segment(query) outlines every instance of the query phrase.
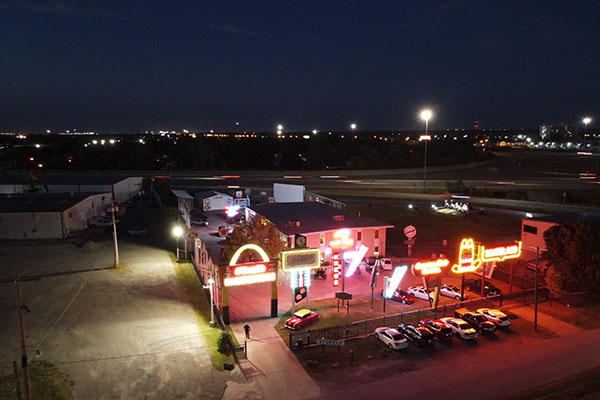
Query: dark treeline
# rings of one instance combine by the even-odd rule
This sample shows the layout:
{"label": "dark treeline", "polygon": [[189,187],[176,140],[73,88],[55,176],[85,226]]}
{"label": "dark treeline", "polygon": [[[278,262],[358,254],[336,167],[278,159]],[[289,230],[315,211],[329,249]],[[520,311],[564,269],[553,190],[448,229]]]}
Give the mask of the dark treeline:
{"label": "dark treeline", "polygon": [[[4,140],[0,158],[4,165],[12,164],[16,168],[68,169],[79,170],[118,169],[141,170],[228,170],[263,169],[299,170],[316,169],[374,169],[419,167],[423,165],[424,153],[424,143],[414,139],[408,140],[403,137],[361,136],[317,134],[305,139],[300,135],[296,137],[277,138],[272,136],[251,138],[189,136],[179,135],[163,136],[141,135],[101,136],[69,136],[31,135],[24,139],[8,138]],[[476,151],[473,138],[454,139],[449,137],[445,140],[434,140],[429,142],[427,152],[428,166],[447,165],[484,160],[489,154]],[[110,144],[109,139],[115,140],[115,144]]]}

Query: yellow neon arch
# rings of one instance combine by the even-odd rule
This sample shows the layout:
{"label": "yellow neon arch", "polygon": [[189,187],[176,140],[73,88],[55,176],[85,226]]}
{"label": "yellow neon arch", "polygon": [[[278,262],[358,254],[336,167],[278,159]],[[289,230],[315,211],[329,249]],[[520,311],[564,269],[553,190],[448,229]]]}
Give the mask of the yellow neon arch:
{"label": "yellow neon arch", "polygon": [[236,264],[240,256],[244,251],[249,250],[253,250],[257,252],[262,258],[262,262],[266,262],[270,261],[270,259],[268,255],[262,248],[255,244],[246,244],[241,247],[235,252],[230,261],[229,265],[232,266]]}

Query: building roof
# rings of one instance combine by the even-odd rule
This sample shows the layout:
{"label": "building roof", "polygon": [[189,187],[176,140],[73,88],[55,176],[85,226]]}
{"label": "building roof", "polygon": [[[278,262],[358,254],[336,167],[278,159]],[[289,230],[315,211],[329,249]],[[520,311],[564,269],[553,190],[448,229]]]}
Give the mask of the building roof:
{"label": "building roof", "polygon": [[551,223],[562,224],[569,221],[584,220],[595,223],[600,224],[600,217],[594,216],[588,216],[576,214],[565,214],[563,215],[551,215],[542,217],[522,219],[523,222],[532,221],[548,222]]}
{"label": "building roof", "polygon": [[[20,194],[0,195],[0,213],[44,212],[62,212],[72,207],[92,195],[96,195],[100,193],[24,193]],[[110,193],[105,194],[110,197]]]}
{"label": "building roof", "polygon": [[[266,218],[278,227],[281,232],[288,235],[303,234],[336,230],[343,228],[380,227],[393,228],[393,225],[371,218],[345,214],[343,210],[323,204],[314,202],[299,202],[297,203],[286,203],[264,204],[256,205],[251,207],[252,210]],[[343,220],[334,220],[334,216],[343,216]],[[296,226],[290,222],[299,222],[300,226]]]}
{"label": "building roof", "polygon": [[194,195],[195,198],[200,199],[210,198],[211,197],[216,196],[233,197],[229,195],[211,190],[205,190],[207,191],[196,192]]}
{"label": "building roof", "polygon": [[[39,184],[44,185],[113,185],[130,177],[129,176],[97,174],[81,172],[74,172],[61,174],[55,173],[43,173],[36,176],[39,180]],[[9,173],[7,174],[0,175],[0,185],[13,184],[27,184],[29,183],[24,173]]]}
{"label": "building roof", "polygon": [[171,192],[178,198],[186,199],[190,199],[193,200],[194,198],[188,192],[184,190],[180,190],[172,189]]}

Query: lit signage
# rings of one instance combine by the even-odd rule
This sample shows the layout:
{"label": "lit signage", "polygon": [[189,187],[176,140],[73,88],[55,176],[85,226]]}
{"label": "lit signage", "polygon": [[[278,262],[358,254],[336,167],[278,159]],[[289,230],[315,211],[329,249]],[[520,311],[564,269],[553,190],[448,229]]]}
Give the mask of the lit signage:
{"label": "lit signage", "polygon": [[422,141],[430,141],[431,139],[431,135],[420,135],[419,140]]}
{"label": "lit signage", "polygon": [[309,268],[304,270],[292,270],[290,273],[290,286],[292,290],[301,287],[306,287],[306,288],[310,287],[311,281],[311,277]]}
{"label": "lit signage", "polygon": [[[227,267],[223,283],[225,287],[238,286],[264,282],[275,281],[277,276],[276,272],[277,266],[276,261],[271,261],[265,251],[257,245],[253,244],[246,244],[238,249],[234,254],[230,261],[229,266]],[[237,264],[238,259],[243,252],[249,250],[257,252],[263,261],[241,264]]]}
{"label": "lit signage", "polygon": [[482,261],[486,262],[497,261],[502,261],[506,260],[520,257],[521,253],[521,247],[522,243],[519,241],[514,244],[504,246],[500,246],[491,248],[486,248],[482,246],[481,251],[481,256]]}
{"label": "lit signage", "polygon": [[438,260],[424,261],[420,261],[413,265],[412,268],[413,274],[420,276],[425,276],[441,274],[443,268],[447,267],[450,263],[450,261],[446,259],[436,259]]}
{"label": "lit signage", "polygon": [[333,286],[336,287],[340,285],[341,271],[341,267],[340,258],[339,254],[334,254],[332,257],[332,274]]}
{"label": "lit signage", "polygon": [[282,269],[287,272],[300,269],[311,269],[320,267],[321,254],[319,249],[311,248],[302,249],[283,251],[281,253],[282,265]]}
{"label": "lit signage", "polygon": [[240,208],[240,206],[238,205],[230,205],[225,207],[225,212],[228,217],[233,217],[237,215]]}
{"label": "lit signage", "polygon": [[333,237],[335,240],[330,241],[329,244],[332,247],[352,247],[354,244],[354,240],[350,236],[350,230],[346,228],[337,231],[333,233]]}
{"label": "lit signage", "polygon": [[345,256],[350,253],[351,261],[346,272],[345,277],[349,277],[353,275],[366,254],[369,248],[361,244],[359,250],[353,252],[345,252],[344,255]]}
{"label": "lit signage", "polygon": [[459,256],[458,263],[452,266],[451,270],[456,273],[463,273],[475,271],[481,265],[481,261],[476,251],[474,242],[472,238],[466,239],[466,238],[461,241],[459,249]]}
{"label": "lit signage", "polygon": [[395,268],[392,276],[388,282],[389,282],[388,286],[385,290],[384,294],[387,299],[391,298],[402,280],[408,269],[408,266],[400,266]]}

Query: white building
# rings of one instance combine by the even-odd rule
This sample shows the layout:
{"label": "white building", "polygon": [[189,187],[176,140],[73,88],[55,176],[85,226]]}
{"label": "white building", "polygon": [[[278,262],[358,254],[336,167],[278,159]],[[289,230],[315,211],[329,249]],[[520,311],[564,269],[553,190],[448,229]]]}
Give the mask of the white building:
{"label": "white building", "polygon": [[0,239],[54,239],[67,238],[70,234],[87,228],[89,219],[99,215],[105,215],[111,201],[111,193],[93,194],[85,193],[48,194],[27,193],[23,194],[0,195]]}
{"label": "white building", "polygon": [[202,209],[204,211],[221,210],[225,210],[226,206],[233,204],[233,197],[229,195],[217,192],[210,190],[205,191],[194,193],[194,199],[196,208]]}

